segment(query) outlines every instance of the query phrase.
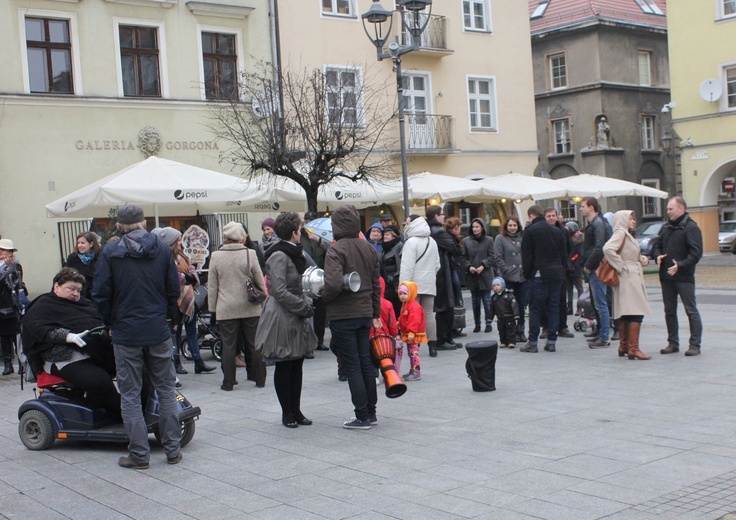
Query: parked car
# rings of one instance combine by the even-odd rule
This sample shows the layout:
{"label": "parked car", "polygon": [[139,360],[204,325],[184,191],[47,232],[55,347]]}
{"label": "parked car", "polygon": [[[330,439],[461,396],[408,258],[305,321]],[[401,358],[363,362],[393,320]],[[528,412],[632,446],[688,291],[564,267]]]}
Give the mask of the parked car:
{"label": "parked car", "polygon": [[719,248],[722,253],[731,253],[736,254],[736,220],[728,220],[720,223],[719,226]]}
{"label": "parked car", "polygon": [[635,239],[639,242],[641,250],[641,254],[651,258],[652,256],[652,250],[655,240],[665,221],[652,221],[648,222],[645,222],[637,226]]}

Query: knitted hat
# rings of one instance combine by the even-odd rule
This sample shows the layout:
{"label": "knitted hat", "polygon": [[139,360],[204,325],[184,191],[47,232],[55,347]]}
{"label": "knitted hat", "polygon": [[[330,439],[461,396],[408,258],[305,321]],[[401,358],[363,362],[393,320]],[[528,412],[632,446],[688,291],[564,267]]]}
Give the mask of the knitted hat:
{"label": "knitted hat", "polygon": [[494,277],[492,281],[492,286],[495,285],[502,285],[500,286],[504,289],[506,289],[506,285],[504,279],[501,277]]}
{"label": "knitted hat", "polygon": [[393,232],[399,238],[400,234],[398,227],[392,224],[383,227],[384,234],[387,230]]}
{"label": "knitted hat", "polygon": [[167,246],[171,246],[182,236],[181,232],[173,228],[169,227],[162,228],[155,228],[150,232],[162,239]]}
{"label": "knitted hat", "polygon": [[262,222],[261,228],[263,229],[265,227],[269,227],[273,229],[275,224],[275,220],[274,219],[269,217],[269,218],[264,219]]}
{"label": "knitted hat", "polygon": [[135,224],[145,221],[144,213],[141,207],[134,205],[126,205],[118,209],[117,216],[116,218],[117,222],[124,225]]}
{"label": "knitted hat", "polygon": [[223,228],[222,233],[224,238],[237,242],[244,240],[247,236],[243,225],[237,222],[229,221]]}

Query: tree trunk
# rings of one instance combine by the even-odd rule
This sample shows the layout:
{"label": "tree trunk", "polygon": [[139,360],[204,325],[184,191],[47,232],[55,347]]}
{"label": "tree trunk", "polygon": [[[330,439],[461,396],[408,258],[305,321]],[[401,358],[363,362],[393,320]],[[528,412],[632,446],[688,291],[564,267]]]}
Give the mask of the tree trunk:
{"label": "tree trunk", "polygon": [[310,188],[305,189],[305,193],[307,198],[307,211],[311,211],[318,212],[318,185],[312,185],[308,187]]}

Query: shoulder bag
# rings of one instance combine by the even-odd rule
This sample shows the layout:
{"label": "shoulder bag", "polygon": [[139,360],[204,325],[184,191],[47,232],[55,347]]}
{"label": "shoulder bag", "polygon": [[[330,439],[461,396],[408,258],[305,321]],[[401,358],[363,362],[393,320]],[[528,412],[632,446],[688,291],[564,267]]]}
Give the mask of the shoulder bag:
{"label": "shoulder bag", "polygon": [[250,275],[250,250],[246,249],[247,255],[247,266],[246,289],[247,297],[249,302],[255,304],[259,304],[263,302],[266,298],[266,294],[255,285]]}
{"label": "shoulder bag", "polygon": [[[606,257],[604,256],[595,272],[596,276],[604,285],[611,286],[617,286],[619,283],[618,273],[609,263]],[[626,236],[624,236],[622,243],[617,252],[619,256],[626,242]]]}

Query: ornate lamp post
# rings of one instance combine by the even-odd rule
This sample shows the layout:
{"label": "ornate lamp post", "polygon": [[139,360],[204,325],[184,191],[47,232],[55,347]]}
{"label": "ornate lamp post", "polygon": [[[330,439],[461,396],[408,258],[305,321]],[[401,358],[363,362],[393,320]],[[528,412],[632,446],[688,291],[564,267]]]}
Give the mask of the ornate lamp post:
{"label": "ornate lamp post", "polygon": [[[386,53],[382,50],[390,35],[393,23],[392,12],[385,9],[380,5],[380,0],[374,0],[372,5],[368,11],[362,15],[362,23],[367,36],[375,46],[377,51],[377,60],[391,59],[393,63],[397,81],[399,131],[405,219],[409,217],[409,197],[405,134],[404,101],[403,94],[404,90],[401,63],[401,56],[419,48],[421,44],[421,36],[430,19],[432,0],[399,0],[397,4],[402,26],[411,36],[411,44],[402,46],[396,41],[389,43]],[[421,12],[429,5],[429,13]]]}

